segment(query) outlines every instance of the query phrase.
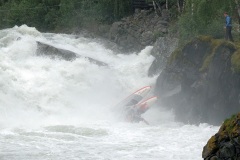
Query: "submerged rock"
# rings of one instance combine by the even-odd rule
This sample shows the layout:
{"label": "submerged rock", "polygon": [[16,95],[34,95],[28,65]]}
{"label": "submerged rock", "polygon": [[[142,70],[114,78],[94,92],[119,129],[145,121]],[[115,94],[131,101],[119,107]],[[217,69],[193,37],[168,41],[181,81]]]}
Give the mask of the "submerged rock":
{"label": "submerged rock", "polygon": [[54,59],[57,58],[59,58],[68,61],[72,61],[76,59],[76,58],[83,57],[87,59],[91,62],[96,64],[100,66],[107,66],[107,64],[103,62],[99,61],[89,57],[85,57],[71,51],[63,49],[58,48],[48,44],[41,42],[38,41],[37,44],[37,55],[42,56],[47,56]]}
{"label": "submerged rock", "polygon": [[202,158],[204,158],[204,160],[226,160],[224,159],[233,160],[239,160],[240,158],[240,113],[236,114],[238,115],[234,115],[229,119],[225,120],[218,132],[213,136],[212,136],[204,147],[203,150],[202,154]]}

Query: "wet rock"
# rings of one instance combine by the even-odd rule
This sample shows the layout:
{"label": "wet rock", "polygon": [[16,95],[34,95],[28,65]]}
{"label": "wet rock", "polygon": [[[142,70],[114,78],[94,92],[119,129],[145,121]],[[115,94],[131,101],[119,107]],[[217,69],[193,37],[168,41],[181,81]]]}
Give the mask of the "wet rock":
{"label": "wet rock", "polygon": [[57,48],[48,44],[43,43],[41,42],[37,42],[37,55],[43,55],[48,56],[52,58],[61,58],[68,61],[71,61],[77,58],[78,57],[76,53],[66,50]]}
{"label": "wet rock", "polygon": [[220,150],[218,154],[218,157],[222,159],[227,159],[232,157],[236,154],[234,145],[230,142],[229,142],[222,144],[222,148]]}
{"label": "wet rock", "polygon": [[154,62],[152,64],[149,69],[148,74],[150,76],[152,76],[158,74],[163,70],[166,65],[169,58],[172,52],[177,48],[178,44],[178,39],[174,38],[165,37],[162,37],[158,38],[154,45],[154,46],[151,52],[151,56],[152,54],[155,58]]}
{"label": "wet rock", "polygon": [[202,157],[205,158],[209,157],[209,155],[211,155],[215,154],[218,149],[217,140],[218,139],[214,136],[212,137],[211,138],[208,142],[206,146],[205,145],[204,149],[202,153]]}
{"label": "wet rock", "polygon": [[240,120],[240,113],[237,113],[239,114],[233,116],[229,119],[225,120],[224,122],[217,133],[213,136],[209,140],[205,146],[204,146],[202,154],[202,158],[204,158],[204,160],[209,160],[213,159],[220,160],[236,160],[240,159],[240,148],[239,141],[240,135],[239,133],[240,127],[237,122]]}
{"label": "wet rock", "polygon": [[37,50],[36,54],[39,56],[47,56],[53,59],[62,59],[68,61],[72,61],[76,59],[76,58],[83,57],[87,59],[91,62],[96,64],[100,66],[107,66],[107,64],[103,62],[99,61],[89,57],[85,57],[71,51],[63,49],[58,48],[48,44],[41,42],[38,41],[37,44]]}
{"label": "wet rock", "polygon": [[[170,109],[174,109],[176,120],[188,123],[208,123],[218,125],[226,118],[239,111],[240,78],[240,74],[234,71],[231,62],[231,58],[236,49],[236,47],[231,43],[226,41],[216,40],[209,37],[200,37],[190,42],[186,45],[175,50],[168,59],[166,65],[157,80],[155,90],[156,95],[161,98],[159,102],[162,106],[166,106]],[[161,68],[162,60],[158,59],[153,63],[150,74],[156,72],[157,68]],[[156,67],[158,63],[159,67]]]}
{"label": "wet rock", "polygon": [[211,160],[221,160],[216,156],[214,156],[209,159]]}

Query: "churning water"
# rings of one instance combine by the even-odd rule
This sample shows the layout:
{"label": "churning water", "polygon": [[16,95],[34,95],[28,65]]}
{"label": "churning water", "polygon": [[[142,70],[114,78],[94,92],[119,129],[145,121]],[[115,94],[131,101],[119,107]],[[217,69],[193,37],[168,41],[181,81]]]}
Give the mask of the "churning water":
{"label": "churning water", "polygon": [[[124,122],[114,110],[113,106],[132,92],[144,86],[150,85],[154,86],[157,77],[148,78],[147,73],[148,69],[154,59],[150,54],[152,47],[147,47],[139,53],[134,53],[129,55],[117,54],[103,45],[101,41],[72,35],[39,33],[36,29],[25,26],[21,26],[0,31],[0,160],[140,160],[200,160],[203,147],[211,136],[216,132],[218,128],[205,124],[197,126],[174,122],[174,116],[170,111],[166,111],[159,106],[154,106],[143,115],[151,125],[140,123],[133,124]],[[108,66],[99,66],[84,58],[78,58],[72,61],[66,61],[62,59],[52,59],[47,56],[36,56],[37,41],[43,42],[62,49],[73,51],[80,55],[90,57],[108,64]]]}

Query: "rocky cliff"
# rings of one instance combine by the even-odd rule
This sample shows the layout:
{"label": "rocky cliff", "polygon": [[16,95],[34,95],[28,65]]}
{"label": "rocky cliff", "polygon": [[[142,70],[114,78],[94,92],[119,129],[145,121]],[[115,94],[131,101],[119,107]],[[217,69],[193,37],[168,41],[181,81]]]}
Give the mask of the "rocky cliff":
{"label": "rocky cliff", "polygon": [[136,10],[134,14],[131,16],[123,18],[122,20],[117,22],[113,23],[110,29],[108,36],[108,38],[117,44],[121,47],[121,50],[129,52],[130,51],[138,51],[149,45],[153,45],[157,39],[159,37],[161,37],[165,36],[168,32],[169,21],[169,16],[168,11],[163,11],[161,17],[157,15],[154,11],[150,10]]}
{"label": "rocky cliff", "polygon": [[239,60],[240,56],[238,47],[232,43],[226,41],[213,39],[209,37],[200,37],[190,42],[186,45],[175,50],[168,59],[168,63],[159,76],[156,83],[156,94],[160,99],[159,103],[163,106],[174,109],[177,120],[189,123],[197,123],[204,122],[212,124],[220,124],[225,119],[231,115],[238,112],[240,108],[240,87]]}

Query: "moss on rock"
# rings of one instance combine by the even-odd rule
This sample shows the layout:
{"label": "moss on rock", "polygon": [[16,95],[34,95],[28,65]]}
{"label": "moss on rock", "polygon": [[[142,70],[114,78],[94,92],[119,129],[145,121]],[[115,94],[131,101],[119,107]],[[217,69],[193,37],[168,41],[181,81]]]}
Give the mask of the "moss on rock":
{"label": "moss on rock", "polygon": [[203,72],[207,70],[212,61],[214,57],[217,52],[217,49],[221,46],[223,46],[233,50],[236,50],[234,54],[231,57],[231,63],[234,71],[240,73],[240,46],[232,42],[223,40],[224,39],[215,39],[210,36],[202,36],[204,35],[197,37],[195,40],[188,42],[183,45],[179,46],[171,55],[168,61],[169,63],[170,64],[182,56],[183,54],[182,52],[185,47],[194,43],[194,41],[198,40],[202,42],[209,43],[211,47],[209,51],[210,52],[206,54],[202,62],[202,66],[199,69],[200,72]]}
{"label": "moss on rock", "polygon": [[168,61],[169,65],[170,64],[175,61],[175,60],[181,56],[182,51],[183,47],[178,47],[171,55]]}
{"label": "moss on rock", "polygon": [[240,113],[236,114],[238,115],[234,115],[230,118],[225,120],[223,124],[218,133],[228,137],[231,139],[231,138],[235,138],[236,136],[240,136]]}
{"label": "moss on rock", "polygon": [[217,142],[217,138],[214,136],[212,136],[207,143],[207,144],[204,148],[204,150],[202,154],[203,159],[204,158],[208,157],[208,155],[211,155],[215,153],[218,149]]}
{"label": "moss on rock", "polygon": [[[239,143],[240,135],[240,113],[239,113],[235,115],[234,115],[230,118],[225,120],[221,127],[220,128],[217,134],[216,134],[210,138],[203,150],[202,157],[205,159],[210,158],[208,157],[216,156],[221,159],[221,153],[223,153],[224,148],[229,147],[229,145],[233,146],[235,146],[230,148],[234,151],[230,153],[232,153],[237,154],[232,156],[236,157],[236,156],[240,158],[240,151],[238,152],[237,150],[236,153],[234,148],[238,148],[240,143],[239,144],[233,143],[233,142],[237,140]],[[234,157],[230,157],[228,158],[232,158]]]}
{"label": "moss on rock", "polygon": [[231,58],[231,63],[234,71],[238,73],[240,73],[240,49],[239,49],[235,51]]}
{"label": "moss on rock", "polygon": [[204,59],[202,66],[199,70],[200,72],[201,70],[201,72],[206,70],[212,61],[213,58],[216,53],[216,52],[219,47],[224,45],[224,46],[235,49],[236,47],[233,43],[220,39],[214,39],[210,37],[206,36],[205,37],[201,37],[200,39],[208,42],[211,43],[211,52],[209,52],[207,56]]}

